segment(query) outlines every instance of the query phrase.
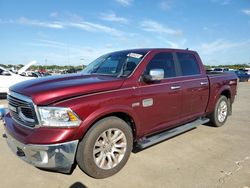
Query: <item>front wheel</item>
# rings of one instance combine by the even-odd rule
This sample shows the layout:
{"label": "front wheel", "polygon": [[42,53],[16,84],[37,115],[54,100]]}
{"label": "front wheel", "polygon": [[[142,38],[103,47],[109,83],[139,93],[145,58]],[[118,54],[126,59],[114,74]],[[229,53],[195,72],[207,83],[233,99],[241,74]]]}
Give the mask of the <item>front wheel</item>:
{"label": "front wheel", "polygon": [[215,107],[214,111],[210,114],[210,123],[212,126],[219,127],[223,125],[226,121],[229,113],[230,112],[230,108],[229,101],[226,96],[221,96],[218,100],[215,106]]}
{"label": "front wheel", "polygon": [[130,155],[132,149],[133,141],[132,133],[131,129],[127,123],[121,119],[116,117],[107,117],[95,123],[91,129],[87,133],[79,144],[77,153],[76,158],[78,164],[81,169],[90,176],[96,178],[105,178],[113,175],[119,171],[126,163]]}

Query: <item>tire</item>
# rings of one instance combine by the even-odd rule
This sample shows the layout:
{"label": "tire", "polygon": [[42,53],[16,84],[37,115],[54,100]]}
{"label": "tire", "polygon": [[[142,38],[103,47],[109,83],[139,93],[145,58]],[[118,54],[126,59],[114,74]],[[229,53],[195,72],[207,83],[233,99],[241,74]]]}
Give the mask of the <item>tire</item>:
{"label": "tire", "polygon": [[78,146],[76,157],[77,162],[79,167],[87,174],[92,177],[98,179],[105,178],[111,176],[115,174],[122,169],[128,160],[133,146],[133,140],[132,131],[130,127],[126,122],[119,118],[112,116],[103,119],[94,124],[92,128],[88,131]]}
{"label": "tire", "polygon": [[210,120],[209,124],[215,127],[221,127],[226,121],[230,112],[230,100],[226,99],[228,98],[224,96],[220,96],[220,97],[216,103],[214,111],[209,115]]}

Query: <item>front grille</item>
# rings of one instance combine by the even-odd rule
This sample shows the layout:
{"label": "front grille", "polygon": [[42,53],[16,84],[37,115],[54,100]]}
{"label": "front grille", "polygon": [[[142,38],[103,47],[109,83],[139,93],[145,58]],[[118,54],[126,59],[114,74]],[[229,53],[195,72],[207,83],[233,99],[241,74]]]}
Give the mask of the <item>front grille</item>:
{"label": "front grille", "polygon": [[37,119],[36,115],[32,101],[28,98],[19,94],[16,94],[12,92],[7,96],[9,106],[10,114],[15,121],[19,124],[29,127],[34,127],[37,123]]}

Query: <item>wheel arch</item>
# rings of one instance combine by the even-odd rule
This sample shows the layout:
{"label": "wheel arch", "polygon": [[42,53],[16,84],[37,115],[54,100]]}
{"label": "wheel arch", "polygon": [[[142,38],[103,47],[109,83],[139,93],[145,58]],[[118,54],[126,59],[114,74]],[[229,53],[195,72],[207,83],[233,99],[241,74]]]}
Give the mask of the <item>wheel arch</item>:
{"label": "wheel arch", "polygon": [[228,98],[226,99],[231,99],[231,93],[230,89],[225,89],[221,92],[220,97],[222,95],[226,97]]}
{"label": "wheel arch", "polygon": [[111,117],[111,116],[119,118],[126,122],[131,128],[133,134],[133,138],[135,139],[137,134],[136,133],[137,130],[135,122],[132,116],[125,112],[121,112],[122,111],[118,112],[114,112],[106,114],[98,118],[93,122],[89,128],[89,129],[97,122],[107,117]]}
{"label": "wheel arch", "polygon": [[210,95],[212,95],[209,101],[209,103],[206,110],[206,115],[208,115],[213,112],[213,111],[215,107],[216,103],[222,95],[226,97],[230,100],[230,107],[231,107],[233,100],[230,99],[232,99],[232,95],[230,86],[229,85],[225,85],[219,89],[214,89],[211,93],[210,91]]}
{"label": "wheel arch", "polygon": [[77,137],[81,139],[82,139],[89,130],[97,122],[104,118],[113,116],[121,119],[127,123],[131,128],[133,136],[133,139],[136,140],[140,131],[139,127],[139,120],[135,113],[134,114],[133,109],[130,109],[125,107],[121,108],[113,107],[112,108],[106,109],[107,110],[101,109],[97,110],[83,121],[79,129]]}

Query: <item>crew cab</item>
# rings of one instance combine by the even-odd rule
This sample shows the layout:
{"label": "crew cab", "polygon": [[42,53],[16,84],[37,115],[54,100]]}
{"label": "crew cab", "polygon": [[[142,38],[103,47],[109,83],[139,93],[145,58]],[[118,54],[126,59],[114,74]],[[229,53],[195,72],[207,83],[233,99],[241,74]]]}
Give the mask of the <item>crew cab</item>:
{"label": "crew cab", "polygon": [[237,90],[237,78],[235,74],[211,74],[207,75],[198,53],[190,50],[172,49],[132,49],[105,54],[91,63],[80,74],[61,75],[35,79],[17,84],[11,87],[8,95],[9,113],[5,115],[5,135],[7,142],[16,155],[31,164],[37,167],[66,173],[70,172],[73,164],[77,164],[88,175],[95,178],[106,178],[118,172],[126,163],[133,148],[138,148],[142,149],[155,144],[173,136],[194,128],[198,125],[206,123],[219,127],[226,123],[227,118],[232,112],[232,106]]}

